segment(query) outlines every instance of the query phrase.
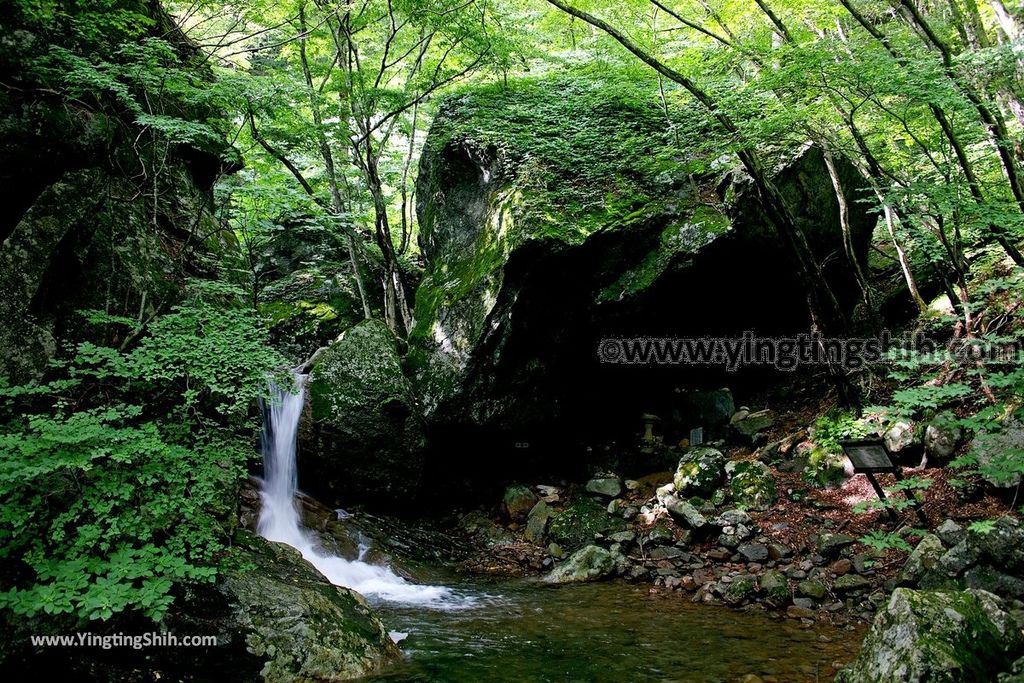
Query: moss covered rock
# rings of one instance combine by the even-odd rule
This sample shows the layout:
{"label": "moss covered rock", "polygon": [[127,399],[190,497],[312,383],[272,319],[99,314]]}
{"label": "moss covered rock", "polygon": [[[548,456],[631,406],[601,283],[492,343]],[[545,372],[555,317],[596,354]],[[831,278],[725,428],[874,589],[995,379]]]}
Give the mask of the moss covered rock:
{"label": "moss covered rock", "polygon": [[410,384],[403,374],[396,338],[380,320],[367,320],[345,331],[317,360],[308,378],[308,403],[300,429],[300,486],[332,504],[359,502],[398,505],[408,502],[416,491],[423,468],[422,454],[424,440],[418,406]]}
{"label": "moss covered rock", "polygon": [[544,577],[544,581],[548,583],[574,583],[598,580],[611,574],[615,569],[615,559],[609,551],[596,545],[587,545],[572,554],[554,570]]}
{"label": "moss covered rock", "polygon": [[1024,646],[1018,625],[1013,624],[995,596],[981,591],[918,591],[899,587],[893,593],[887,605],[878,613],[856,661],[840,672],[836,679],[842,683],[914,683],[933,682],[963,683],[992,681],[1000,671],[1008,668]]}
{"label": "moss covered rock", "polygon": [[565,548],[570,549],[592,542],[596,534],[611,531],[618,531],[625,527],[625,523],[620,519],[610,516],[603,505],[589,497],[576,497],[562,511],[554,514],[549,521],[549,536]]}
{"label": "moss covered rock", "polygon": [[239,553],[234,566],[223,574],[212,596],[205,591],[190,594],[175,625],[180,632],[217,634],[218,646],[201,653],[182,652],[182,667],[192,656],[200,658],[187,666],[215,675],[220,672],[238,681],[255,674],[267,681],[342,681],[360,677],[398,658],[399,653],[381,622],[358,593],[331,584],[292,547],[264,540],[248,532],[236,533]]}
{"label": "moss covered rock", "polygon": [[677,495],[681,497],[698,496],[705,499],[710,497],[718,488],[724,479],[726,462],[723,454],[714,448],[706,447],[696,447],[687,451],[680,459],[675,473],[673,481]]}
{"label": "moss covered rock", "polygon": [[757,461],[727,462],[725,469],[729,485],[729,491],[734,502],[748,509],[759,510],[765,510],[777,500],[777,491],[774,479],[769,468],[764,463]]}

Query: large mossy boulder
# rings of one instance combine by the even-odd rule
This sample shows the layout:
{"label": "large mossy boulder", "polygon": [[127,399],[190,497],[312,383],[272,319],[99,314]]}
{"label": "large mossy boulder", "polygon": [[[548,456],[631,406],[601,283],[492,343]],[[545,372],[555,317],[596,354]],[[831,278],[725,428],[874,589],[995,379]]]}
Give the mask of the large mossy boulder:
{"label": "large mossy boulder", "polygon": [[[626,372],[600,340],[628,336],[735,336],[748,329],[781,334],[807,329],[806,292],[793,274],[798,270],[759,205],[754,186],[696,106],[669,112],[679,125],[667,126],[655,86],[613,72],[547,76],[467,89],[442,101],[423,150],[417,184],[420,247],[427,267],[416,297],[415,325],[410,338],[409,364],[430,426],[459,432],[465,451],[508,449],[507,456],[549,464],[567,456],[562,446],[582,434],[590,441],[634,427],[641,414],[677,408],[678,388],[692,368],[678,366],[648,373]],[[843,304],[857,300],[845,261],[824,256],[842,250],[837,204],[820,149],[805,147],[771,153],[777,183]],[[863,254],[874,221],[857,202],[850,204],[855,246]],[[864,183],[851,166],[841,163],[844,183],[852,197]],[[468,464],[486,468],[488,460],[466,457]]]}
{"label": "large mossy boulder", "polygon": [[549,524],[549,537],[568,550],[593,542],[596,534],[621,530],[625,525],[622,520],[609,515],[605,506],[589,497],[576,497],[571,500],[562,511],[552,514]]}
{"label": "large mossy boulder", "polygon": [[195,671],[229,673],[234,680],[244,680],[246,671],[270,682],[317,681],[338,681],[359,678],[398,658],[399,652],[379,619],[358,593],[332,584],[293,548],[259,538],[246,531],[236,534],[239,552],[235,566],[223,573],[211,596],[204,592],[190,594],[175,625],[180,632],[217,634],[218,645],[199,656]]}
{"label": "large mossy boulder", "polygon": [[573,553],[556,568],[542,579],[547,583],[561,584],[594,581],[608,576],[614,572],[616,566],[615,559],[609,551],[599,546],[593,545],[587,545]]}
{"label": "large mossy boulder", "polygon": [[994,680],[998,673],[1009,668],[1024,647],[1019,624],[1015,624],[996,596],[983,591],[918,591],[899,587],[893,593],[888,603],[877,615],[856,661],[838,674],[836,680],[842,683],[982,683]]}
{"label": "large mossy boulder", "polygon": [[409,504],[418,492],[422,473],[424,440],[419,411],[413,391],[403,372],[396,339],[384,323],[377,320],[367,320],[347,330],[319,356],[308,377],[308,403],[300,429],[300,486],[331,505],[361,503],[395,506]]}
{"label": "large mossy boulder", "polygon": [[673,478],[673,482],[677,496],[689,498],[695,496],[707,498],[714,494],[721,484],[725,476],[726,458],[720,451],[710,447],[696,447],[688,450],[680,459]]}

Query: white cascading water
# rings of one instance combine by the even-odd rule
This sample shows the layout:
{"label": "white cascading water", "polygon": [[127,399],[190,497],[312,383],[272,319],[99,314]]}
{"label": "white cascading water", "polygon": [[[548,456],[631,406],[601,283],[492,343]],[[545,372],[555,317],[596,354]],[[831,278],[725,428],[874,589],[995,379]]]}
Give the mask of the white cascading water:
{"label": "white cascading water", "polygon": [[326,553],[316,547],[314,538],[301,524],[297,503],[297,474],[296,455],[297,431],[304,400],[304,375],[295,374],[295,383],[299,390],[295,394],[272,385],[275,400],[268,408],[262,435],[262,447],[265,475],[262,486],[262,505],[257,532],[266,539],[281,542],[296,548],[302,555],[333,583],[382,600],[446,609],[465,607],[449,588],[414,584],[395,574],[389,567],[369,564],[358,559],[352,561]]}

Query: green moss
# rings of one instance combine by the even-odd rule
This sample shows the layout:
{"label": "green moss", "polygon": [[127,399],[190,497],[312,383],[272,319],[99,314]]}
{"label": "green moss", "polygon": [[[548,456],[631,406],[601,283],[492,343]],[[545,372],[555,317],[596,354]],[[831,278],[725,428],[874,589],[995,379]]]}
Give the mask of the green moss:
{"label": "green moss", "polygon": [[719,207],[702,204],[693,208],[686,220],[670,222],[662,232],[658,246],[648,254],[640,264],[624,273],[613,283],[604,288],[599,294],[598,301],[615,301],[646,290],[674,263],[679,256],[696,252],[717,236],[729,230],[732,223]]}
{"label": "green moss", "polygon": [[[330,347],[314,368],[309,381],[310,403],[314,420],[331,421],[337,417],[378,408],[393,400],[408,404],[412,401],[395,348],[395,338],[382,321],[368,320],[348,330],[341,339]],[[393,353],[386,353],[389,348]]]}
{"label": "green moss", "polygon": [[520,216],[530,224],[530,234],[554,236],[571,242],[640,210],[659,193],[651,191],[671,183],[683,170],[665,122],[650,93],[638,89],[635,82],[615,78],[616,74],[598,75],[563,74],[473,88],[449,97],[443,102],[424,155],[438,154],[452,143],[493,151],[504,159],[503,172],[514,176],[524,192]]}
{"label": "green moss", "polygon": [[572,500],[563,511],[555,515],[550,522],[549,535],[563,547],[574,548],[592,542],[596,534],[608,531],[618,531],[625,526],[623,522],[608,515],[605,507],[589,497],[579,497]]}

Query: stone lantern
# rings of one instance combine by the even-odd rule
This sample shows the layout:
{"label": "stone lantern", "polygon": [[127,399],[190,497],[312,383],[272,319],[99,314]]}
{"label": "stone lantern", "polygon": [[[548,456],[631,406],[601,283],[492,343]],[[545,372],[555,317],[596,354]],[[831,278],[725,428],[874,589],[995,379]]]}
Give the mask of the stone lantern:
{"label": "stone lantern", "polygon": [[641,414],[641,419],[644,429],[641,439],[648,444],[654,442],[655,438],[653,431],[655,424],[661,422],[661,418],[655,415],[648,413]]}

